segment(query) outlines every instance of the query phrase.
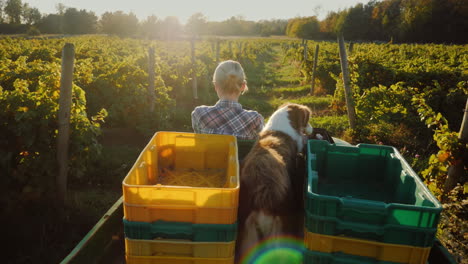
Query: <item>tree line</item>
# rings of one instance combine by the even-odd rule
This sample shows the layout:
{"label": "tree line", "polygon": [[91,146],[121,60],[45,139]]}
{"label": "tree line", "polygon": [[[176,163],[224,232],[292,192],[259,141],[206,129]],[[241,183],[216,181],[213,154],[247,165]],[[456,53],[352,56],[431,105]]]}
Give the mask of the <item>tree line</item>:
{"label": "tree line", "polygon": [[193,14],[184,26],[176,16],[169,16],[163,19],[153,15],[149,16],[141,22],[133,12],[127,13],[122,11],[106,12],[99,17],[94,12],[83,9],[68,7],[62,4],[57,4],[56,8],[57,12],[52,14],[41,14],[38,8],[30,7],[28,3],[24,3],[20,0],[0,0],[0,34],[29,34],[33,35],[42,34],[94,34],[98,33],[116,35],[127,37],[170,38],[175,38],[184,34],[199,35],[207,34],[216,35],[247,35],[256,36],[284,35],[285,30],[288,20],[284,19],[261,20],[256,22],[246,20],[240,16],[234,16],[224,21],[219,22],[213,21],[208,21],[206,17],[200,13]]}
{"label": "tree line", "polygon": [[98,33],[116,35],[127,37],[143,37],[153,39],[176,38],[184,34],[195,35],[257,36],[284,35],[306,39],[325,40],[335,40],[338,33],[343,33],[347,40],[359,41],[412,42],[463,43],[467,42],[466,32],[468,32],[468,0],[373,0],[365,4],[360,3],[347,9],[329,13],[323,20],[319,20],[316,16],[254,21],[245,20],[242,16],[234,16],[222,21],[210,21],[201,13],[196,13],[191,16],[184,25],[174,16],[163,18],[152,15],[140,21],[135,14],[121,11],[106,12],[99,17],[92,11],[65,6],[61,3],[56,6],[57,12],[52,14],[43,14],[36,8],[19,0],[0,0],[0,34],[8,34],[25,33],[33,35],[42,34],[94,34]]}
{"label": "tree line", "polygon": [[373,0],[365,4],[360,3],[342,11],[328,13],[325,19],[319,21],[316,17],[296,18],[289,20],[286,32],[288,36],[312,39],[336,39],[337,33],[343,33],[346,40],[367,41],[381,40],[387,42],[421,42],[444,43],[466,43],[468,39],[467,35],[468,29],[468,1],[464,0],[385,0],[381,1]]}

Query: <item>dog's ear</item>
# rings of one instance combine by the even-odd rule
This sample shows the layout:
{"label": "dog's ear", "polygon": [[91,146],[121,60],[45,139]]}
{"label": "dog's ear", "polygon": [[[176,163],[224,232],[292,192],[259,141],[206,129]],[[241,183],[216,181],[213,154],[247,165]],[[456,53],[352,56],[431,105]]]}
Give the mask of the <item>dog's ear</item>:
{"label": "dog's ear", "polygon": [[287,104],[288,112],[288,116],[290,120],[291,126],[301,134],[308,123],[311,115],[311,111],[310,110],[307,106],[296,104],[289,104],[288,106]]}

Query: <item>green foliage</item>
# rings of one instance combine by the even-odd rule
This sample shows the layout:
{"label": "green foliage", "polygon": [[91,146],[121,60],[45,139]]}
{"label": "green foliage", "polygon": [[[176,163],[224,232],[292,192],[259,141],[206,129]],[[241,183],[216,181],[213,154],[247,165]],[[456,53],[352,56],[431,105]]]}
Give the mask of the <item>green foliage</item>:
{"label": "green foliage", "polygon": [[331,96],[320,97],[312,96],[304,96],[306,97],[301,97],[293,99],[289,98],[284,99],[280,97],[281,98],[276,98],[272,100],[271,104],[276,107],[277,107],[284,103],[288,102],[306,105],[307,106],[312,110],[313,114],[317,113],[317,112],[325,110],[329,108],[331,104],[332,100]]}
{"label": "green foliage", "polygon": [[444,210],[442,211],[439,225],[437,233],[437,237],[442,241],[445,246],[454,257],[458,263],[465,263],[466,259],[466,255],[468,248],[468,238],[466,235],[468,232],[468,221],[466,221],[468,214],[468,198],[466,194],[463,190],[463,186],[459,185],[448,193],[446,201],[443,205]]}
{"label": "green foliage", "polygon": [[432,154],[429,159],[428,166],[422,173],[422,175],[428,184],[435,184],[435,187],[439,190],[443,190],[443,188],[449,167],[457,163],[462,162],[462,155],[467,148],[468,144],[463,144],[458,138],[458,133],[450,130],[449,128],[447,119],[443,117],[441,113],[435,113],[431,107],[426,102],[426,101],[422,95],[418,95],[413,98],[413,103],[417,108],[422,121],[429,127],[433,127],[434,131],[433,139],[436,143],[439,150],[437,154]]}
{"label": "green foliage", "polygon": [[325,129],[334,137],[340,138],[345,132],[348,127],[349,127],[348,119],[346,115],[338,115],[334,116],[322,116],[312,117],[311,122],[312,127],[324,128]]}
{"label": "green foliage", "polygon": [[[1,125],[0,130],[3,136],[0,142],[0,167],[5,176],[4,180],[7,185],[25,194],[24,199],[38,197],[51,191],[53,182],[57,173],[56,158],[57,117],[59,90],[57,75],[51,74],[41,76],[41,83],[31,91],[28,81],[23,79],[16,79],[9,90],[0,90],[0,108],[4,109],[0,114]],[[88,163],[100,153],[100,147],[97,143],[97,137],[100,132],[99,123],[105,116],[105,112],[101,111],[95,118],[88,119],[86,112],[86,103],[84,93],[81,88],[74,86],[73,91],[72,106],[70,120],[70,167],[69,174],[73,177],[82,177],[86,172]]]}
{"label": "green foliage", "polygon": [[[41,40],[1,39],[0,44],[3,51],[3,62],[0,66],[0,103],[2,111],[0,115],[0,130],[4,136],[0,141],[1,157],[0,166],[6,177],[5,182],[10,189],[29,194],[24,197],[38,197],[53,191],[53,183],[57,172],[56,159],[57,115],[60,81],[60,49],[64,42],[56,40]],[[100,133],[100,124],[105,120],[112,126],[134,126],[147,133],[153,133],[156,129],[166,127],[173,101],[168,94],[168,90],[160,76],[161,69],[156,67],[157,74],[155,85],[156,99],[155,114],[148,113],[147,79],[147,55],[143,53],[144,49],[137,50],[131,42],[126,43],[111,39],[101,42],[98,50],[93,44],[97,44],[99,40],[95,38],[68,39],[76,44],[76,55],[72,104],[69,163],[69,174],[71,179],[87,178],[86,173],[92,161],[100,155],[100,146],[97,140]],[[87,114],[93,113],[94,117]]]}
{"label": "green foliage", "polygon": [[397,123],[401,120],[408,118],[408,110],[411,106],[411,99],[414,92],[412,87],[405,87],[404,83],[398,83],[389,87],[381,85],[377,87],[373,87],[363,92],[356,102],[356,106],[358,118],[367,124],[377,122],[383,121]]}

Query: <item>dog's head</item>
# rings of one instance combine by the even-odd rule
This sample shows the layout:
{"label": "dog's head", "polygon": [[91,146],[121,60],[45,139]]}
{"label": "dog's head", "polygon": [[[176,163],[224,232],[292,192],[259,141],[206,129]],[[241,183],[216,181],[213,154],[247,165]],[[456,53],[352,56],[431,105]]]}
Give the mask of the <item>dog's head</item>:
{"label": "dog's head", "polygon": [[281,106],[280,106],[279,110],[283,108],[285,108],[288,114],[289,121],[291,125],[299,134],[308,135],[312,133],[313,129],[311,125],[310,126],[309,121],[311,114],[311,110],[306,106],[298,104],[290,103],[288,103]]}
{"label": "dog's head", "polygon": [[313,129],[309,122],[311,114],[311,110],[306,106],[298,104],[292,103],[286,103],[279,107],[273,114],[268,121],[263,130],[272,130],[284,132],[290,136],[298,142],[298,150],[301,151],[303,146],[304,136],[312,133]]}

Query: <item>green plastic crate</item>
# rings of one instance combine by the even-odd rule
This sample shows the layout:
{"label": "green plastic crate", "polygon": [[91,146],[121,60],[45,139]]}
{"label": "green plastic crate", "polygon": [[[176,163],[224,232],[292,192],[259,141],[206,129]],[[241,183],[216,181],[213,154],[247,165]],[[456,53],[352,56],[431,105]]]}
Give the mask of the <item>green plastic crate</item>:
{"label": "green plastic crate", "polygon": [[[368,238],[360,235],[363,229],[369,232],[390,232],[395,231],[384,227],[400,226],[402,233],[413,228],[419,228],[424,234],[432,234],[433,230],[437,228],[442,208],[439,202],[426,187],[401,155],[395,148],[388,146],[365,144],[354,146],[340,146],[319,140],[309,140],[307,145],[308,153],[308,183],[306,194],[305,209],[308,216],[318,216],[334,218],[338,223],[345,223],[353,228],[359,225],[360,229],[346,230],[356,238]],[[335,235],[342,235],[340,228],[336,228],[334,234],[317,232],[322,234]],[[409,242],[401,243],[415,246],[431,246],[433,238],[429,244],[420,245]],[[385,237],[382,233],[378,233],[378,237]],[[305,219],[310,223],[314,219]],[[387,242],[380,240],[376,240],[380,242]]]}
{"label": "green plastic crate", "polygon": [[359,256],[351,255],[340,253],[326,253],[308,250],[304,251],[304,264],[400,264],[400,263],[384,261],[380,261],[372,258],[368,258]]}
{"label": "green plastic crate", "polygon": [[237,223],[231,224],[198,224],[179,222],[156,221],[151,223],[143,222],[129,221],[123,218],[125,237],[132,239],[141,239],[150,240],[158,238],[165,239],[179,239],[188,240],[196,242],[230,242],[236,240],[237,232]]}

